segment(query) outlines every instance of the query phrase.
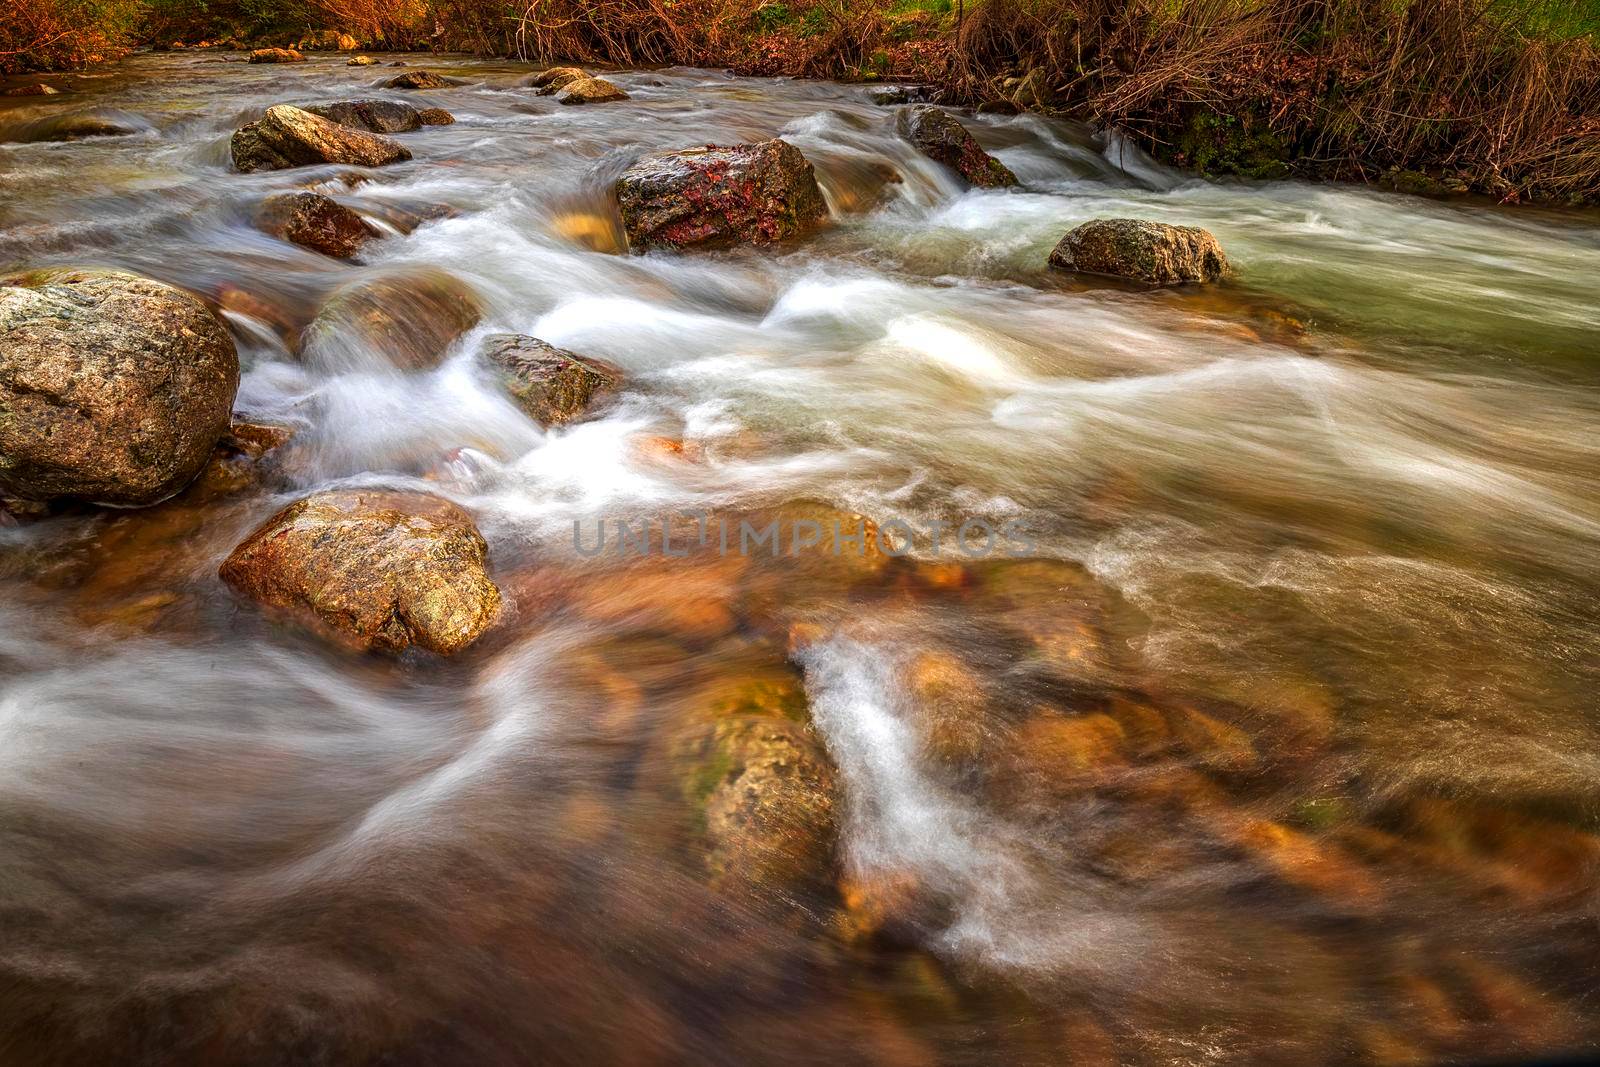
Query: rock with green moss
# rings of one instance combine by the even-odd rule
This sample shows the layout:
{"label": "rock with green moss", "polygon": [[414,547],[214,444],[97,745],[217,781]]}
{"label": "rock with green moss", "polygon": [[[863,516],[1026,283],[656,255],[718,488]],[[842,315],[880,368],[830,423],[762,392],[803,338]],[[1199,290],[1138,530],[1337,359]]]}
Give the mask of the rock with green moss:
{"label": "rock with green moss", "polygon": [[1071,272],[1111,276],[1157,285],[1219,281],[1231,271],[1228,262],[1215,237],[1204,229],[1171,225],[1136,219],[1116,218],[1090,221],[1067,233],[1048,257],[1051,267]]}
{"label": "rock with green moss", "polygon": [[834,851],[839,802],[837,772],[809,721],[809,710],[798,677],[772,670],[746,678],[727,689],[700,694],[687,722],[677,730],[670,758],[682,797],[690,804],[704,841],[707,870],[712,883],[720,888],[746,890],[768,898],[787,897],[800,890],[826,891],[835,878]]}
{"label": "rock with green moss", "polygon": [[1289,145],[1262,122],[1247,115],[1243,117],[1199,110],[1191,116],[1177,138],[1171,161],[1188,166],[1203,174],[1236,176],[1266,180],[1289,177]]}

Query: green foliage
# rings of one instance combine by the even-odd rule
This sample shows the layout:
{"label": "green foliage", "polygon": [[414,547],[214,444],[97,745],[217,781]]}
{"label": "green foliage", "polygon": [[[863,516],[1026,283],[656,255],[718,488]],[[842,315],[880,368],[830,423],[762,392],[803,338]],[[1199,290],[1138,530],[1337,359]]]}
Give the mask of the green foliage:
{"label": "green foliage", "polygon": [[1195,111],[1177,140],[1176,150],[1179,161],[1205,174],[1239,176],[1258,179],[1275,179],[1289,176],[1289,146],[1278,136],[1259,123],[1244,122],[1234,116],[1205,111]]}

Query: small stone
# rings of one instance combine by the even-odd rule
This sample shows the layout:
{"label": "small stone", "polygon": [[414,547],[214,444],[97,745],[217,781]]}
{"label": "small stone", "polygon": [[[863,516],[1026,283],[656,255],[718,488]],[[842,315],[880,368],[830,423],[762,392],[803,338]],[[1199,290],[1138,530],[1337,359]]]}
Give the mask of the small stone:
{"label": "small stone", "polygon": [[571,81],[564,85],[556,95],[557,102],[566,105],[611,102],[628,99],[628,94],[609,80],[597,78],[584,78]]}
{"label": "small stone", "polygon": [[570,82],[590,78],[589,74],[580,68],[568,67],[550,68],[527,77],[518,82],[519,86],[535,88],[541,91],[537,95],[552,95]]}
{"label": "small stone", "polygon": [[1049,256],[1049,265],[1061,270],[1118,277],[1156,285],[1217,282],[1230,272],[1229,264],[1214,236],[1204,229],[1123,218],[1114,218],[1089,221],[1066,234]]}
{"label": "small stone", "polygon": [[295,49],[275,48],[262,48],[251,51],[248,61],[253,64],[304,62],[306,57]]}
{"label": "small stone", "polygon": [[0,95],[8,97],[22,97],[52,95],[58,94],[59,90],[41,82],[9,88],[0,93]]}
{"label": "small stone", "polygon": [[277,194],[265,201],[257,219],[259,227],[280,238],[335,258],[347,259],[355,255],[376,233],[358,214],[324,195],[306,191]]}
{"label": "small stone", "polygon": [[558,348],[538,339],[524,335],[500,334],[485,339],[485,354],[501,371],[508,391],[528,415],[545,426],[562,425],[580,417],[600,398],[616,389],[623,380],[623,372],[613,365]]}
{"label": "small stone", "polygon": [[347,66],[367,66],[376,65],[378,61],[367,55],[358,55],[351,58],[347,61]]}
{"label": "small stone", "polygon": [[408,71],[385,81],[382,86],[389,88],[413,90],[420,89],[439,89],[461,84],[460,80],[443,76],[431,71],[419,69]]}

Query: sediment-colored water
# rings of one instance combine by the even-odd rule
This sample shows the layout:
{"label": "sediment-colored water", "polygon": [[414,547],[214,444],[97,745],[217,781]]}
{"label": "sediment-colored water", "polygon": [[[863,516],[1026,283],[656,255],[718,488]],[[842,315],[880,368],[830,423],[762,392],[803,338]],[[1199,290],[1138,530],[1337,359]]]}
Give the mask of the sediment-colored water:
{"label": "sediment-colored water", "polygon": [[[0,533],[0,1063],[1411,1063],[1594,1050],[1600,963],[1600,611],[1600,219],[1301,184],[1216,184],[1185,178],[1074,125],[1028,116],[967,120],[1026,188],[975,192],[917,153],[860,87],[675,70],[612,74],[630,101],[571,109],[512,87],[527,67],[465,60],[429,63],[469,84],[419,95],[370,89],[381,73],[323,55],[293,66],[252,66],[218,54],[144,56],[63,80],[72,93],[3,103],[0,131],[61,111],[109,107],[137,117],[135,134],[55,144],[0,144],[0,268],[81,262],[126,267],[199,292],[225,312],[245,366],[239,411],[296,431],[265,483],[124,513],[74,511]],[[315,489],[370,483],[441,491],[475,514],[509,610],[492,634],[456,658],[356,656],[237,598],[216,577],[222,558],[274,509]],[[609,186],[644,150],[782,135],[814,161],[833,216],[820,235],[774,249],[645,257],[623,253]],[[708,845],[706,724],[735,717],[809,732],[837,776],[827,834],[729,858]],[[585,555],[597,524],[678,523],[682,512],[933,527],[976,519],[1029,531],[1033,558],[972,554],[920,535],[909,554],[726,554],[694,540],[687,558]],[[416,158],[345,182],[346,167],[232,174],[226,138],[267,105],[371,95],[443,105],[458,122],[401,136]],[[302,337],[323,298],[348,282],[414,265],[443,269],[470,287],[487,311],[437,371],[400,373],[334,319]],[[1201,225],[1218,235],[1239,273],[1221,288],[1146,292],[1047,272],[1044,258],[1067,228],[1105,214]],[[524,332],[617,364],[628,382],[598,418],[545,432],[512,405],[475,356],[492,332]],[[271,239],[250,224],[263,195],[313,185],[390,227],[351,265]]]}

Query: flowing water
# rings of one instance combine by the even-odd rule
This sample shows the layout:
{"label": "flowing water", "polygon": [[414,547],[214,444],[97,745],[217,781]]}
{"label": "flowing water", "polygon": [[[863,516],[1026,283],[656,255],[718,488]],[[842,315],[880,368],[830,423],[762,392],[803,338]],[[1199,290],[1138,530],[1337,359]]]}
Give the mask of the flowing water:
{"label": "flowing water", "polygon": [[[238,411],[296,431],[264,487],[132,513],[73,512],[0,531],[0,1061],[7,1063],[1407,1063],[1591,1051],[1600,1043],[1600,491],[1600,221],[1590,215],[1411,199],[1343,187],[1193,181],[1076,125],[1029,116],[969,120],[1026,188],[968,191],[902,140],[862,87],[678,70],[616,73],[631,101],[570,109],[513,86],[528,67],[466,60],[432,63],[469,84],[423,95],[370,89],[384,71],[325,56],[288,68],[196,53],[145,57],[59,80],[71,93],[0,103],[4,131],[65,111],[115,108],[135,133],[66,143],[0,144],[0,266],[115,264],[193,289],[222,309],[245,364]],[[358,657],[235,598],[215,575],[230,548],[277,507],[316,488],[379,483],[441,491],[476,515],[510,608],[494,633],[456,659]],[[798,881],[718,876],[673,738],[706,707],[804,691],[800,708],[838,773],[837,841]],[[780,136],[814,161],[833,216],[819,235],[778,249],[644,257],[623,252],[609,185],[644,150]],[[348,167],[232,174],[227,135],[269,104],[375,95],[446,106],[458,122],[401,136],[416,159],[351,179]],[[597,523],[668,523],[681,513],[866,518],[915,532],[906,555],[585,555]],[[349,281],[414,266],[442,268],[470,287],[487,310],[436,371],[397,372],[336,316],[307,326],[322,298]],[[1046,253],[1073,224],[1111,214],[1207,226],[1239,269],[1223,287],[1150,293],[1048,273]],[[627,387],[597,418],[549,432],[522,416],[477,360],[481,336],[525,332],[623,367]],[[386,227],[355,265],[265,237],[250,221],[266,193],[311,186],[330,192]],[[1026,533],[1032,558],[932,546],[931,524],[976,519]]]}

